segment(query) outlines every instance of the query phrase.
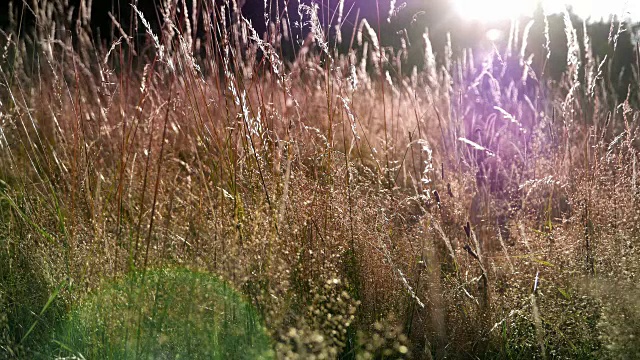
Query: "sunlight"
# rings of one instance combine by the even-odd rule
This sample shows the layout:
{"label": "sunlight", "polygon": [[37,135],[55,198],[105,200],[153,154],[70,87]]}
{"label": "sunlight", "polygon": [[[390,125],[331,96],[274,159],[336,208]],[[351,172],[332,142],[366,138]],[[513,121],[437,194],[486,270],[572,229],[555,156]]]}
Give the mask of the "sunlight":
{"label": "sunlight", "polygon": [[504,32],[498,29],[494,28],[490,29],[486,32],[486,37],[489,41],[493,42],[497,42],[497,41],[502,39],[504,35]]}
{"label": "sunlight", "polygon": [[607,20],[612,13],[634,21],[640,21],[640,1],[620,0],[611,0],[604,2],[573,0],[557,1],[559,0],[522,0],[518,1],[510,0],[452,0],[454,7],[460,16],[466,19],[474,21],[491,22],[510,19],[521,16],[531,16],[534,12],[538,3],[541,1],[545,14],[561,13],[566,7],[570,7],[575,14],[583,18],[598,21],[602,19]]}
{"label": "sunlight", "polygon": [[536,6],[536,0],[525,0],[521,1],[505,0],[487,0],[483,1],[473,0],[454,0],[454,6],[457,12],[464,18],[471,20],[490,22],[507,19],[524,15],[532,14]]}
{"label": "sunlight", "polygon": [[593,1],[594,2],[578,1],[573,1],[571,2],[573,10],[577,15],[583,18],[589,18],[594,21],[604,20],[606,21],[610,18],[611,14],[615,14],[624,18],[634,21],[640,21],[640,1],[622,0],[610,0],[605,2]]}

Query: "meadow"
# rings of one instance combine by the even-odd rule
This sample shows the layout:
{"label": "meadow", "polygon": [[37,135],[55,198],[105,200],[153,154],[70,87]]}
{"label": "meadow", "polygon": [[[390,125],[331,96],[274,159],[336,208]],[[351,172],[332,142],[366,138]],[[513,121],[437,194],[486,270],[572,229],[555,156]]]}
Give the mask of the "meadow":
{"label": "meadow", "polygon": [[[483,54],[457,47],[450,41],[436,53],[427,32],[417,41],[390,48],[381,43],[378,25],[351,15],[352,30],[342,29],[348,10],[301,2],[297,10],[303,24],[294,24],[285,8],[270,18],[264,37],[230,5],[210,9],[210,2],[165,2],[161,28],[155,29],[135,7],[131,19],[113,19],[112,42],[96,41],[86,0],[71,17],[63,3],[43,0],[28,8],[36,26],[22,32],[21,18],[13,15],[10,28],[0,34],[0,358],[51,358],[51,343],[61,323],[107,285],[155,269],[185,269],[221,279],[253,307],[270,339],[266,358],[297,359],[527,359],[534,358],[627,359],[640,357],[640,196],[638,188],[639,55],[629,66],[633,84],[621,97],[613,64],[624,23],[611,24],[607,57],[594,56],[587,25],[580,29],[565,13],[564,39],[550,38],[548,27],[515,26],[507,43]],[[566,66],[559,79],[548,75],[549,41],[567,42]],[[176,286],[176,301],[209,302],[207,293],[195,296]],[[527,41],[538,30],[546,42],[540,48]],[[151,309],[159,298],[140,296]],[[86,354],[60,354],[58,358],[83,358]],[[144,36],[132,36],[124,29],[136,29]],[[10,14],[21,14],[16,3]]]}

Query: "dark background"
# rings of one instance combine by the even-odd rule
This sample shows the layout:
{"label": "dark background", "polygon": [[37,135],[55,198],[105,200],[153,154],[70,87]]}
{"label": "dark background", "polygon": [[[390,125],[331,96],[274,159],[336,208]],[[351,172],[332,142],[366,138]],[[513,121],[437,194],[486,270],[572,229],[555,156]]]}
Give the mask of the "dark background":
{"label": "dark background", "polygon": [[[384,44],[392,45],[398,42],[397,32],[404,29],[413,34],[422,34],[427,26],[430,30],[430,34],[437,50],[439,45],[443,45],[446,33],[450,32],[457,47],[473,47],[483,40],[486,28],[490,27],[507,28],[510,22],[506,21],[489,24],[460,19],[452,8],[450,0],[396,0],[396,7],[400,9],[388,24],[387,19],[390,5],[388,0],[380,0],[378,9],[376,0],[345,0],[345,11],[344,29],[348,34],[355,25],[357,9],[361,18],[366,18],[375,29],[380,31],[380,35]],[[97,37],[98,32],[103,39],[109,37],[112,24],[107,12],[112,12],[126,29],[133,10],[129,4],[135,0],[93,0],[92,9],[92,26]],[[241,13],[251,21],[259,34],[266,30],[264,15],[264,0],[246,0]],[[158,23],[157,9],[161,0],[138,0],[138,6],[157,31]],[[296,8],[299,0],[267,0],[271,7],[272,19],[276,14],[276,7],[281,11],[289,3],[289,14],[295,22],[297,15]],[[339,0],[316,0],[320,7],[321,20],[326,21],[336,8]],[[24,24],[33,25],[29,9],[23,5],[23,0],[14,0],[14,12],[20,19],[20,14],[24,13],[22,19]],[[5,28],[8,24],[8,0],[0,0],[0,27]],[[78,0],[69,0],[70,5],[77,9]],[[221,5],[225,0],[214,0],[216,4]],[[191,8],[191,0],[187,0],[187,8]],[[309,4],[310,0],[301,0]],[[32,0],[26,0],[29,5]],[[565,39],[560,38],[560,43]]]}
{"label": "dark background", "polygon": [[[396,7],[400,9],[390,23],[387,22],[390,4],[388,0],[381,0],[377,9],[376,0],[345,0],[344,10],[346,17],[344,21],[344,27],[347,32],[354,26],[356,14],[358,9],[360,18],[367,18],[372,26],[377,30],[379,25],[380,34],[384,41],[393,42],[396,33],[403,28],[423,32],[425,27],[429,27],[435,43],[448,32],[452,32],[462,48],[471,46],[478,41],[478,35],[483,35],[478,28],[486,25],[475,22],[461,21],[451,8],[450,0],[414,0],[396,1]],[[111,28],[111,21],[107,12],[111,12],[126,27],[132,12],[130,4],[133,0],[93,0],[92,9],[92,28],[99,29],[103,37],[107,37]],[[264,0],[246,0],[242,10],[243,15],[252,21],[259,34],[265,31],[264,10]],[[138,8],[144,12],[148,20],[157,28],[158,19],[156,9],[161,1],[153,0],[138,0]],[[274,16],[277,8],[282,12],[285,4],[289,4],[289,14],[295,20],[297,13],[296,8],[299,0],[267,0],[271,6],[271,11]],[[319,0],[321,20],[326,21],[336,8],[339,0]],[[23,23],[31,25],[31,18],[29,9],[23,6],[23,0],[14,0],[14,12],[19,18],[24,9]],[[8,25],[8,1],[0,0],[0,26],[4,28]],[[77,9],[79,0],[69,0],[69,4]],[[187,0],[187,8],[191,8],[191,0]],[[224,0],[214,0],[216,4],[222,4]],[[506,25],[506,22],[488,25]],[[34,0],[26,0],[29,5]],[[380,15],[380,21],[378,25],[378,11]],[[309,4],[310,0],[301,0]]]}
{"label": "dark background", "polygon": [[[481,50],[491,48],[485,37],[485,32],[490,28],[498,28],[507,32],[510,24],[508,20],[489,24],[460,19],[452,9],[449,0],[396,0],[396,6],[401,8],[388,23],[389,0],[380,1],[378,9],[376,0],[345,0],[343,32],[345,38],[349,39],[356,24],[356,13],[360,19],[366,18],[379,35],[384,46],[399,46],[401,35],[409,40],[415,52],[422,53],[422,35],[428,27],[434,50],[437,54],[443,55],[447,32],[451,34],[455,57],[464,48],[473,48],[479,51],[478,57],[482,56]],[[621,73],[623,77],[630,76],[631,63],[637,62],[635,44],[631,44],[631,34],[639,28],[630,26],[628,30],[621,34],[615,54],[609,41],[610,24],[593,24],[589,29],[596,57],[601,58],[606,54],[615,61],[616,73]],[[110,11],[120,22],[128,35],[133,33],[129,27],[132,11],[130,4],[133,0],[93,0],[91,27],[95,41],[110,44],[111,39],[112,23],[108,15]],[[550,16],[552,57],[548,69],[553,76],[559,76],[564,70],[566,59],[566,40],[563,21],[560,15]],[[243,15],[251,21],[259,34],[264,33],[266,29],[264,16],[264,0],[246,0],[242,10]],[[289,3],[289,15],[292,22],[299,21],[297,8],[299,0],[269,0],[271,17],[274,20],[278,13],[282,14],[284,7]],[[138,7],[152,24],[155,33],[159,33],[158,0],[138,0]],[[543,13],[539,10],[534,16],[537,21],[529,38],[530,50],[541,52],[544,39],[542,33]],[[33,17],[23,1],[18,0],[14,2],[14,17],[22,22],[24,32],[34,25]],[[339,0],[318,0],[321,21],[327,23],[337,7]],[[8,0],[0,1],[0,27],[6,28],[8,24]],[[579,38],[582,39],[582,24],[580,19],[574,17],[574,25],[578,31]],[[79,0],[68,0],[71,6],[75,5],[75,17]],[[294,29],[294,33],[303,33],[309,29],[303,25],[303,29]],[[144,28],[139,28],[137,36],[144,36]],[[219,7],[224,0],[213,0]],[[535,58],[541,59],[544,54],[538,53]],[[191,0],[187,0],[187,7],[191,9]],[[31,4],[33,0],[27,0],[26,4]],[[302,0],[304,4],[310,0]]]}

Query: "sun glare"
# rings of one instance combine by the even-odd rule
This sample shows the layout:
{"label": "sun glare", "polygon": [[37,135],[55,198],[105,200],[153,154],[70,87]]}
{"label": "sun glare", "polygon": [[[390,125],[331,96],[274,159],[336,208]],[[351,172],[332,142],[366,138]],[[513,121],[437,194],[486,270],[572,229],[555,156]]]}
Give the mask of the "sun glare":
{"label": "sun glare", "polygon": [[640,1],[636,0],[609,0],[605,2],[599,1],[563,0],[452,0],[454,7],[460,16],[466,19],[474,21],[489,22],[512,19],[521,16],[532,16],[538,4],[541,1],[545,14],[560,13],[568,7],[571,8],[574,13],[583,18],[598,21],[602,19],[607,19],[613,14],[635,21],[640,21]]}
{"label": "sun glare", "polygon": [[532,14],[536,6],[536,0],[524,0],[520,1],[508,0],[454,0],[454,5],[458,13],[465,19],[489,22],[507,19],[524,15]]}

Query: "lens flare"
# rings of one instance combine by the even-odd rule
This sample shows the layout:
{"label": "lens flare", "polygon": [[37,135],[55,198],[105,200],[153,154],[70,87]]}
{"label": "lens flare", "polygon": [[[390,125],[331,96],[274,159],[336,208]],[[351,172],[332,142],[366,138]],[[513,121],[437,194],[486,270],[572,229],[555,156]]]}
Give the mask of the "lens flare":
{"label": "lens flare", "polygon": [[485,35],[488,40],[492,42],[496,42],[503,39],[503,31],[495,28],[492,28],[487,31]]}

